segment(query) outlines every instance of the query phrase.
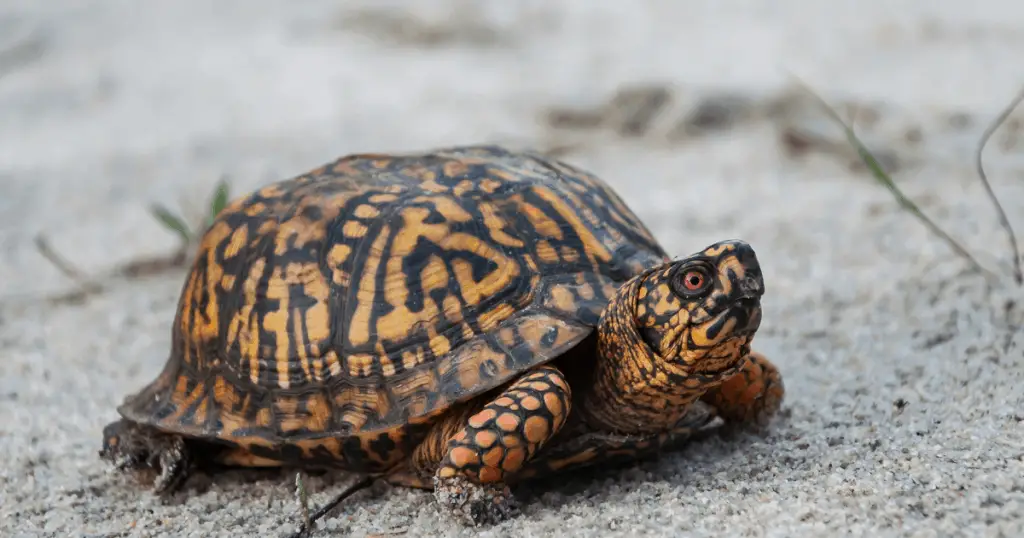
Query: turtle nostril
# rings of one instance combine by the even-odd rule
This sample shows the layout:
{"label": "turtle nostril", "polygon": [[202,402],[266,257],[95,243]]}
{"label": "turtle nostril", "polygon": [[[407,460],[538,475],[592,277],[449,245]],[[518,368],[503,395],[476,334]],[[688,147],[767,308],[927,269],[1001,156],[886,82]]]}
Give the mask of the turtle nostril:
{"label": "turtle nostril", "polygon": [[748,298],[753,298],[763,293],[763,286],[760,280],[754,275],[749,275],[742,279],[739,286],[741,292]]}

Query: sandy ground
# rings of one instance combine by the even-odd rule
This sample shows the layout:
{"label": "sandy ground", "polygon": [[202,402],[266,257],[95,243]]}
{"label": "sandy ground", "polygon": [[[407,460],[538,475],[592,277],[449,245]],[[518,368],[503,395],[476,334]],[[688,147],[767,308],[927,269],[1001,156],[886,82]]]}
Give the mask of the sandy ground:
{"label": "sandy ground", "polygon": [[[784,414],[767,437],[713,438],[654,462],[523,488],[524,516],[483,531],[461,528],[440,517],[429,494],[381,486],[354,498],[327,519],[323,534],[429,536],[1022,536],[1024,530],[1024,295],[1009,277],[1006,241],[971,169],[971,152],[985,125],[1018,90],[1024,33],[1024,3],[1005,1],[663,2],[529,1],[512,8],[501,2],[289,2],[264,0],[119,2],[112,0],[3,1],[0,13],[0,536],[277,536],[294,528],[291,472],[237,473],[195,478],[174,500],[163,504],[97,459],[101,431],[121,399],[155,375],[165,359],[182,270],[107,281],[106,291],[75,302],[52,300],[76,285],[41,256],[32,239],[43,233],[60,253],[92,276],[175,249],[175,241],[146,211],[153,200],[195,207],[225,173],[237,192],[317,166],[345,152],[414,149],[483,141],[556,149],[612,182],[673,253],[685,254],[720,238],[743,237],[756,246],[769,289],[758,347],[778,361],[789,389]],[[865,138],[882,150],[907,192],[998,276],[988,281],[906,214],[840,150],[834,130],[785,97],[791,71],[831,99],[859,104]],[[1024,112],[997,135],[986,155],[994,184],[1013,222],[1024,231],[1024,164],[1018,135]],[[316,505],[351,479],[340,475],[308,478]]]}

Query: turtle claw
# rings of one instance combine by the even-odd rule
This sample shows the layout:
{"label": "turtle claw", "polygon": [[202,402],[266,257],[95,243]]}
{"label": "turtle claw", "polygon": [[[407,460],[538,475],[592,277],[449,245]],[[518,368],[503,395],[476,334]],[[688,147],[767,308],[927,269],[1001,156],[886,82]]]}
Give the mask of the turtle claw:
{"label": "turtle claw", "polygon": [[188,476],[189,464],[188,452],[184,440],[178,436],[168,436],[159,452],[159,459],[160,473],[154,483],[153,489],[155,493],[162,494],[175,491],[182,485]]}
{"label": "turtle claw", "polygon": [[120,419],[104,428],[104,442],[99,454],[101,458],[110,462],[118,471],[157,471],[152,488],[157,495],[163,495],[175,491],[187,478],[190,468],[190,460],[186,442],[179,436],[162,433],[150,428]]}
{"label": "turtle claw", "polygon": [[440,505],[463,524],[474,527],[499,523],[519,515],[520,510],[507,485],[501,484],[479,484],[472,482],[464,476],[458,475],[452,477],[442,478],[434,477],[434,497]]}

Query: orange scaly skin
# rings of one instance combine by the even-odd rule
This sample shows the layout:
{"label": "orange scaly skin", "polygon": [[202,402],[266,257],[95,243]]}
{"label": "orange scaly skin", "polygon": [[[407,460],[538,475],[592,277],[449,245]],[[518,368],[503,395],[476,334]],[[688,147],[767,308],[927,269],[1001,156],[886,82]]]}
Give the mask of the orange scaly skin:
{"label": "orange scaly skin", "polygon": [[757,429],[765,427],[781,407],[785,390],[781,375],[776,366],[760,353],[751,352],[742,363],[739,372],[726,380],[720,385],[709,390],[701,399],[715,408],[719,416],[732,423]]}
{"label": "orange scaly skin", "polygon": [[567,420],[571,407],[571,390],[563,374],[554,366],[541,366],[523,376],[468,420],[466,426],[448,440],[448,449],[435,474],[433,483],[438,500],[467,523],[498,522],[516,513],[518,509],[505,483],[536,455],[541,448],[559,432]]}
{"label": "orange scaly skin", "polygon": [[490,483],[502,481],[507,474],[513,474],[557,433],[565,423],[570,410],[571,394],[567,381],[554,366],[542,366],[522,377],[480,411],[469,418],[464,428],[449,439],[447,451],[436,473],[437,478],[446,479],[462,475],[477,483]]}

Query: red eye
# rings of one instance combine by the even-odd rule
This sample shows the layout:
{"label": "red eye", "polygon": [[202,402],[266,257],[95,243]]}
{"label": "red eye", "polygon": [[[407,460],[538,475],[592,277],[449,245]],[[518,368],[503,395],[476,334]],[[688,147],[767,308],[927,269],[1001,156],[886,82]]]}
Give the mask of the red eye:
{"label": "red eye", "polygon": [[697,291],[703,288],[706,279],[704,274],[702,272],[694,270],[686,273],[683,279],[683,283],[687,290],[692,291]]}

